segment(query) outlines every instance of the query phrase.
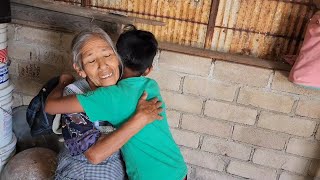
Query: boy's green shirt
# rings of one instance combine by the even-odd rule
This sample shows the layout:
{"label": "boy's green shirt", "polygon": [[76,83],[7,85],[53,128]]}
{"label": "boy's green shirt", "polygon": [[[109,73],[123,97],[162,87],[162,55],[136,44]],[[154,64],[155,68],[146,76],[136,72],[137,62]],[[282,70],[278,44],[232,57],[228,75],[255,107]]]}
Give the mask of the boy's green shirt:
{"label": "boy's green shirt", "polygon": [[[183,180],[187,173],[187,168],[178,146],[176,145],[170,132],[165,111],[161,113],[163,120],[157,120],[152,123],[147,125],[138,133],[129,140],[121,149],[126,166],[126,171],[130,179],[137,180]],[[99,88],[86,94],[80,94],[76,96],[91,121],[106,120],[118,128],[134,114],[139,99],[145,90],[148,94],[148,100],[156,97],[163,102],[162,108],[166,109],[160,93],[159,85],[152,79],[144,77],[134,77],[119,81],[117,85]]]}

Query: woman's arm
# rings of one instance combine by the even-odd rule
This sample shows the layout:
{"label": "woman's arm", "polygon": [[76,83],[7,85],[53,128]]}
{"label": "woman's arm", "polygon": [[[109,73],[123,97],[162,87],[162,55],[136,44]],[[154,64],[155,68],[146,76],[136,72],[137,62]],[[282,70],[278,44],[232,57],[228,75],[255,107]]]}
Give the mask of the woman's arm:
{"label": "woman's arm", "polygon": [[77,99],[75,95],[65,96],[63,96],[63,91],[65,87],[74,81],[74,77],[68,74],[64,74],[60,76],[59,83],[52,91],[48,96],[46,100],[45,108],[45,112],[49,113],[50,114],[56,114],[75,113],[82,112],[84,111],[82,107]]}
{"label": "woman's arm", "polygon": [[147,95],[145,92],[140,99],[137,108],[136,113],[125,123],[121,127],[115,131],[107,135],[102,137],[91,147],[87,150],[84,154],[91,164],[98,164],[103,161],[117,151],[132,137],[137,133],[146,125],[152,122],[156,119],[162,120],[162,117],[158,114],[163,110],[160,107],[162,103],[156,98],[150,101],[146,101]]}

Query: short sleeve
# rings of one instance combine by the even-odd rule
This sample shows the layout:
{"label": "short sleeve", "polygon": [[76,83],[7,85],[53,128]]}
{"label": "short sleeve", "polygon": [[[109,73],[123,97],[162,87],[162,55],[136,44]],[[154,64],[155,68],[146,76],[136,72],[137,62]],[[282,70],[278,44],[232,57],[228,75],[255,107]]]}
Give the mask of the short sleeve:
{"label": "short sleeve", "polygon": [[94,91],[90,91],[84,94],[78,94],[76,95],[78,100],[88,117],[91,122],[94,122],[100,120],[104,121],[102,120],[108,121],[107,117],[105,116],[107,115],[109,111],[107,110],[113,107],[109,105],[113,103],[112,98],[109,92],[104,88],[99,88]]}

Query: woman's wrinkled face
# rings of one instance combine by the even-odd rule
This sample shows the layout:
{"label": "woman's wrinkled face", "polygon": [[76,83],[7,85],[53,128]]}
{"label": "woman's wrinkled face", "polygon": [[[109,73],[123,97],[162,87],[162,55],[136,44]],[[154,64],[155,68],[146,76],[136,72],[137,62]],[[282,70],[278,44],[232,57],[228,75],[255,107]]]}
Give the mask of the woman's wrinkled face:
{"label": "woman's wrinkled face", "polygon": [[113,50],[109,44],[104,40],[97,36],[93,36],[87,40],[81,49],[83,68],[83,70],[79,73],[81,77],[86,77],[89,84],[91,88],[103,86],[108,86],[116,84],[119,79],[120,74],[119,69],[119,61]]}

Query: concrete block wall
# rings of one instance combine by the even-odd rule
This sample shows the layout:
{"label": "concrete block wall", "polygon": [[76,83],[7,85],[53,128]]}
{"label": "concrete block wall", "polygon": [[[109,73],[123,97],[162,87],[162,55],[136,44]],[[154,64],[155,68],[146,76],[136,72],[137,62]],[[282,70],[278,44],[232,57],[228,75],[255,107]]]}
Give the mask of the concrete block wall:
{"label": "concrete block wall", "polygon": [[[149,77],[156,79],[161,88],[163,97],[167,106],[168,121],[175,139],[181,150],[188,165],[189,171],[188,179],[205,180],[221,179],[234,180],[250,179],[285,180],[293,180],[320,179],[320,132],[319,128],[320,112],[320,91],[308,89],[294,85],[287,80],[288,72],[278,71],[225,62],[214,59],[205,58],[164,51],[160,51],[154,63],[154,70]],[[15,106],[27,104],[38,91],[45,80],[51,76],[67,71],[71,72],[69,45],[73,35],[59,32],[37,29],[19,25],[10,25],[9,32],[9,56],[12,61],[10,68],[10,74],[16,86],[15,93]]]}

